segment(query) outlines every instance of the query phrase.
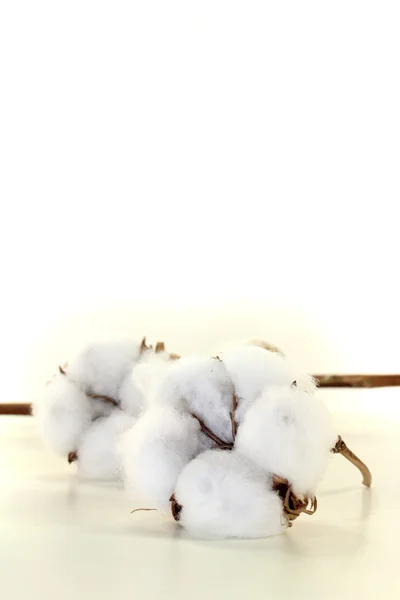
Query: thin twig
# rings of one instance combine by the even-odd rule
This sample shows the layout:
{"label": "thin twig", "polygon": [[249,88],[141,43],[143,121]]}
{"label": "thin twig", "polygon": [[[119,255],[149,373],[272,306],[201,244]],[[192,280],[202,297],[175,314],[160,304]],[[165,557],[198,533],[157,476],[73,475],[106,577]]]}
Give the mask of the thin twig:
{"label": "thin twig", "polygon": [[[364,388],[387,387],[395,387],[400,386],[400,374],[395,374],[379,375],[375,374],[361,375],[336,375],[321,374],[312,376],[320,387],[345,388]],[[0,415],[32,415],[31,403],[8,403],[4,404],[0,403]],[[114,405],[118,405],[115,400],[107,396],[93,395],[92,398],[101,399]],[[174,354],[169,355],[170,360],[177,360],[181,356]]]}
{"label": "thin twig", "polygon": [[354,465],[358,468],[362,475],[363,479],[362,483],[367,487],[370,487],[372,482],[372,477],[371,473],[366,464],[361,461],[347,446],[343,439],[339,436],[337,441],[334,447],[331,451],[336,454],[341,454]]}
{"label": "thin twig", "polygon": [[138,508],[133,510],[132,509],[131,514],[141,511],[155,511],[158,509],[154,508]]}
{"label": "thin twig", "polygon": [[0,403],[0,415],[17,415],[32,416],[32,405],[25,403]]}
{"label": "thin twig", "polygon": [[321,374],[312,376],[316,380],[319,387],[339,387],[362,388],[389,387],[396,386],[400,386],[400,374]]}

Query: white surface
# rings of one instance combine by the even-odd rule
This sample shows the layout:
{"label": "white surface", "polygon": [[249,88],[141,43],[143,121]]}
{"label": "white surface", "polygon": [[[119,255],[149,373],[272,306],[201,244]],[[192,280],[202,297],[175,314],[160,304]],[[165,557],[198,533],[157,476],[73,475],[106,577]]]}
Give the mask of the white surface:
{"label": "white surface", "polygon": [[124,598],[169,599],[244,599],[246,594],[254,600],[263,598],[352,599],[357,597],[394,599],[400,596],[398,545],[400,530],[397,510],[400,493],[400,452],[399,419],[400,390],[323,392],[337,417],[338,429],[349,445],[372,468],[374,488],[367,490],[361,486],[359,473],[341,457],[333,456],[330,469],[318,495],[319,505],[317,513],[312,517],[302,516],[285,535],[264,540],[213,542],[190,539],[174,522],[153,512],[132,514],[120,487],[109,485],[78,483],[74,475],[75,467],[46,453],[36,436],[33,419],[26,417],[4,417],[0,419],[0,595],[7,600],[69,600],[81,598],[114,599]]}
{"label": "white surface", "polygon": [[162,336],[176,352],[209,352],[209,345],[248,335],[264,336],[303,362],[306,371],[398,371],[400,285],[397,280],[399,249],[398,223],[400,110],[400,80],[398,74],[400,2],[393,0],[369,2],[359,0],[267,2],[263,0],[121,0],[117,2],[33,0],[2,0],[0,4],[0,134],[1,265],[0,358],[2,366],[1,401],[28,401],[61,361],[72,357],[81,345],[102,333]]}

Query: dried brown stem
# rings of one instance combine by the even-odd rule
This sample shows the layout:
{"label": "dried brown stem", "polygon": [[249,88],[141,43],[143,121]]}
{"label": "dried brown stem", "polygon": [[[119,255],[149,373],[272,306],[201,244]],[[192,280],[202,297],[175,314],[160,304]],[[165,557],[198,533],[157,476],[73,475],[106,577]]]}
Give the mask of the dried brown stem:
{"label": "dried brown stem", "polygon": [[118,402],[114,399],[113,398],[106,395],[97,394],[93,392],[86,392],[86,394],[89,398],[97,400],[101,400],[114,406],[119,406]]}
{"label": "dried brown stem", "polygon": [[199,422],[201,431],[214,442],[220,449],[225,450],[230,450],[234,447],[232,442],[225,442],[221,439],[209,429],[199,417],[193,413],[190,415]]}
{"label": "dried brown stem", "polygon": [[0,415],[21,415],[28,416],[32,415],[32,408],[31,404],[23,403],[0,403]]}
{"label": "dried brown stem", "polygon": [[180,519],[180,514],[182,510],[182,505],[178,504],[178,503],[175,498],[176,497],[173,493],[169,500],[171,503],[171,511],[174,519],[178,522]]}
{"label": "dried brown stem", "polygon": [[73,451],[68,454],[68,463],[70,464],[78,460],[78,453],[77,451]]}
{"label": "dried brown stem", "polygon": [[232,407],[230,414],[231,423],[232,429],[232,437],[234,443],[236,437],[238,426],[235,416],[238,404],[237,397],[235,392],[233,392]]}
{"label": "dried brown stem", "polygon": [[291,522],[303,513],[309,515],[313,515],[316,511],[318,506],[316,497],[300,499],[293,491],[292,488],[287,479],[275,475],[272,476],[273,486],[273,490],[277,492],[283,503],[283,511],[288,521],[289,527],[293,526]]}
{"label": "dried brown stem", "polygon": [[146,336],[144,336],[141,342],[140,349],[140,354],[141,354],[147,350],[151,350],[152,349],[152,345],[147,346],[146,343]]}
{"label": "dried brown stem", "polygon": [[138,508],[133,510],[132,509],[131,514],[141,511],[155,511],[158,509],[152,508]]}
{"label": "dried brown stem", "polygon": [[156,344],[155,349],[155,353],[160,353],[165,351],[165,343],[160,341],[159,340]]}
{"label": "dried brown stem", "polygon": [[318,374],[313,376],[320,388],[321,387],[339,387],[362,388],[389,387],[394,386],[400,386],[400,374]]}
{"label": "dried brown stem", "polygon": [[[375,374],[361,375],[347,375],[321,374],[319,375],[312,375],[320,387],[339,387],[366,388],[400,386],[400,374],[374,375]],[[32,415],[31,404],[27,403],[10,403],[0,404],[0,415]],[[114,405],[117,404],[115,400],[106,396],[94,395],[92,397],[96,399],[101,399]],[[170,360],[178,360],[180,356],[171,352],[169,356]],[[59,367],[61,373],[66,374],[64,367]]]}
{"label": "dried brown stem", "polygon": [[363,479],[362,483],[367,487],[370,487],[372,482],[372,476],[370,471],[366,465],[349,449],[343,439],[339,436],[334,448],[332,448],[332,452],[336,454],[341,454],[354,465],[358,468],[362,475]]}

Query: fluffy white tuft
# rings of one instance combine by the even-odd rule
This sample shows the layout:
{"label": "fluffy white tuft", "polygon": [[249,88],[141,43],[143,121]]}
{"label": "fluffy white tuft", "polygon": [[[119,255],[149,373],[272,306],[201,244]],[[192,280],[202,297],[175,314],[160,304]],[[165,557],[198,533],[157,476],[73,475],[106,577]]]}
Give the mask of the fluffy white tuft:
{"label": "fluffy white tuft", "polygon": [[136,501],[144,502],[149,507],[169,512],[169,499],[174,490],[177,479],[183,467],[199,452],[202,435],[197,421],[188,415],[184,415],[169,407],[152,407],[140,417],[134,428],[127,432],[123,440],[123,465],[126,491]]}
{"label": "fluffy white tuft", "polygon": [[138,359],[140,355],[140,344],[129,340],[119,340],[93,343],[85,347],[76,357],[67,368],[68,377],[83,389],[97,394],[104,395],[117,399],[120,386],[124,379],[130,374],[135,363]]}
{"label": "fluffy white tuft", "polygon": [[118,397],[121,409],[130,414],[137,415],[144,410],[147,404],[147,400],[167,369],[172,363],[169,359],[169,354],[165,352],[160,352],[146,351],[141,355],[139,360],[135,364],[132,372],[125,379],[120,387]]}
{"label": "fluffy white tuft", "polygon": [[209,450],[200,455],[184,468],[177,482],[175,493],[175,500],[181,507],[179,522],[183,527],[195,535],[203,537],[223,537],[256,538],[280,534],[286,529],[286,522],[282,514],[282,503],[279,497],[271,488],[271,479],[249,459],[234,451]]}
{"label": "fluffy white tuft", "polygon": [[220,438],[224,441],[232,441],[232,427],[230,417],[233,398],[233,386],[224,363],[215,358],[181,358],[180,360],[172,363],[152,395],[152,404],[172,406],[182,411],[195,414]]}
{"label": "fluffy white tuft", "polygon": [[108,417],[103,417],[96,419],[82,435],[78,450],[78,472],[83,478],[104,480],[122,479],[122,458],[121,449],[119,445],[120,439],[122,434],[134,425],[135,419],[125,414],[120,410],[116,410]]}
{"label": "fluffy white tuft", "polygon": [[312,379],[306,376],[300,376],[292,364],[284,357],[278,353],[269,351],[259,346],[247,344],[232,349],[220,354],[221,359],[223,360],[234,386],[239,405],[236,415],[238,423],[242,421],[246,412],[267,386],[285,385],[289,387],[294,380],[298,380],[297,386],[312,392],[314,387]]}
{"label": "fluffy white tuft", "polygon": [[34,411],[41,436],[50,449],[57,454],[66,456],[70,452],[77,450],[82,433],[87,428],[91,421],[92,415],[91,405],[86,395],[73,384],[65,375],[57,374],[45,388],[43,398],[38,402],[34,404]]}
{"label": "fluffy white tuft", "polygon": [[118,394],[119,407],[127,414],[133,416],[138,416],[143,409],[145,398],[142,391],[134,380],[132,374],[130,374],[122,381]]}
{"label": "fluffy white tuft", "polygon": [[238,451],[246,455],[267,472],[273,473],[286,479],[292,484],[294,492],[298,495],[313,495],[317,485],[323,476],[327,467],[331,449],[337,438],[328,410],[316,395],[311,395],[298,388],[277,387],[267,389],[248,411],[243,422],[239,428],[235,445]]}
{"label": "fluffy white tuft", "polygon": [[169,354],[165,352],[160,353],[146,353],[144,357],[138,362],[133,371],[133,380],[138,387],[143,393],[147,397],[152,394],[166,372],[174,363],[169,360]]}

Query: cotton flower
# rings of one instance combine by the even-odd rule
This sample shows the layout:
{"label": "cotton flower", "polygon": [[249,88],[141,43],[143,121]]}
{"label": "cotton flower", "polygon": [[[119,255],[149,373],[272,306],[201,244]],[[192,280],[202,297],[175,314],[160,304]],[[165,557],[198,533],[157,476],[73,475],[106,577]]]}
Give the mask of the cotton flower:
{"label": "cotton flower", "polygon": [[172,501],[172,510],[175,518],[180,525],[196,536],[207,537],[219,537],[256,538],[280,534],[287,528],[287,521],[283,514],[282,501],[272,489],[272,478],[268,476],[248,458],[235,451],[210,450],[201,454],[187,465],[179,476]]}

